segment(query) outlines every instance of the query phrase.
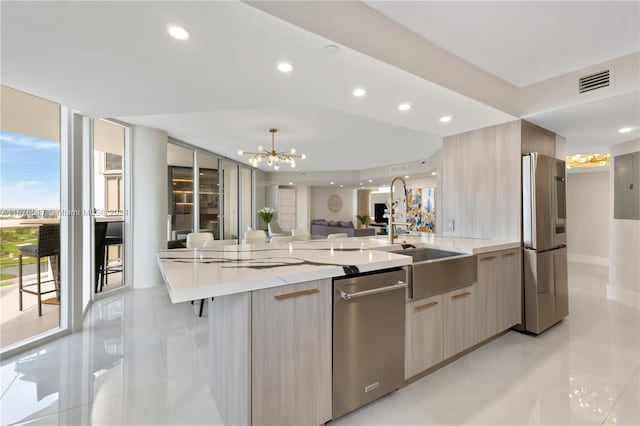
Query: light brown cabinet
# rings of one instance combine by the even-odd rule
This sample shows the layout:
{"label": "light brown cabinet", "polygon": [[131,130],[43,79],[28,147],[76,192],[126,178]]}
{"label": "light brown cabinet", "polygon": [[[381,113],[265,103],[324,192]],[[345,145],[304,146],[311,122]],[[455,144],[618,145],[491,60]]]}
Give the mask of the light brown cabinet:
{"label": "light brown cabinet", "polygon": [[444,314],[444,358],[446,359],[461,352],[477,343],[477,336],[475,324],[477,315],[476,310],[477,305],[476,298],[476,284],[452,291],[443,294]]}
{"label": "light brown cabinet", "polygon": [[485,340],[521,322],[521,261],[520,248],[489,253],[478,255],[478,269],[476,307],[476,319],[475,326],[478,342]]}
{"label": "light brown cabinet", "polygon": [[503,307],[502,326],[502,331],[521,323],[522,319],[522,257],[521,248],[509,250],[500,252],[501,287],[500,300],[499,304]]}
{"label": "light brown cabinet", "polygon": [[500,277],[499,258],[497,253],[491,253],[478,256],[477,285],[476,310],[477,318],[475,322],[476,334],[478,342],[482,341],[500,332],[500,315],[499,297]]}
{"label": "light brown cabinet", "polygon": [[332,286],[326,279],[256,291],[252,293],[251,387],[252,403],[251,417],[253,425],[320,425],[332,419]]}
{"label": "light brown cabinet", "polygon": [[426,370],[444,360],[444,339],[443,335],[444,327],[443,321],[444,317],[443,295],[438,295],[433,297],[416,300],[406,304],[405,345],[405,380]]}

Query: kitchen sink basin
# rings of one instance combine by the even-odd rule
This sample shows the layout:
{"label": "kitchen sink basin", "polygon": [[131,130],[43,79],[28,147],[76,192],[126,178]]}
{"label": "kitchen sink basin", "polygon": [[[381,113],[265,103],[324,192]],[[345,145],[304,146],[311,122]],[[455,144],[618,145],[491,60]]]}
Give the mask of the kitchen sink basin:
{"label": "kitchen sink basin", "polygon": [[456,252],[441,250],[432,248],[423,247],[419,248],[409,248],[393,252],[395,253],[410,256],[412,257],[414,263],[428,260],[432,260],[444,258],[449,257],[465,255],[465,253]]}
{"label": "kitchen sink basin", "polygon": [[424,247],[422,248],[409,248],[393,252],[413,257],[413,263],[410,268],[408,293],[410,298],[419,299],[428,297],[467,286],[474,283],[477,279],[477,259],[476,255]]}

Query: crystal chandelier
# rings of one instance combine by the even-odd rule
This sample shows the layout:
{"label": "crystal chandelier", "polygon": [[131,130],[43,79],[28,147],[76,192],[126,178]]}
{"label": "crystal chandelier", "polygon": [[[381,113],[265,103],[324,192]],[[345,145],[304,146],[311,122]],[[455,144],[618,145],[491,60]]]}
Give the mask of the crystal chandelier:
{"label": "crystal chandelier", "polygon": [[237,151],[239,155],[251,155],[249,162],[256,168],[261,161],[266,159],[268,165],[273,167],[275,170],[279,170],[281,163],[289,163],[292,168],[296,167],[296,158],[305,159],[306,157],[304,154],[296,155],[296,151],[293,147],[290,151],[283,151],[279,152],[275,150],[275,144],[274,140],[277,129],[272,128],[268,130],[270,131],[272,136],[272,143],[271,150],[266,150],[262,145],[258,146],[258,152],[246,152],[242,150]]}

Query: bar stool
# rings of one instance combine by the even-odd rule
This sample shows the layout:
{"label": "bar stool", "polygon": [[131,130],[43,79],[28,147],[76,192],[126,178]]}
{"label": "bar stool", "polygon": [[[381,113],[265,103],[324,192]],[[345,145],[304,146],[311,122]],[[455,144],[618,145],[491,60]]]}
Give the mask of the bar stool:
{"label": "bar stool", "polygon": [[101,278],[104,266],[105,250],[105,243],[107,228],[107,222],[96,222],[94,227],[95,261],[94,265],[95,269],[95,293],[102,291]]}
{"label": "bar stool", "polygon": [[108,285],[108,275],[119,272],[123,272],[123,267],[122,258],[118,258],[119,262],[114,265],[109,265],[109,247],[121,245],[123,244],[123,222],[107,222],[105,242],[104,265],[103,263],[102,270],[100,288],[101,292],[104,285]]}
{"label": "bar stool", "polygon": [[[42,295],[59,291],[58,284],[58,277],[54,276],[52,280],[41,281],[41,258],[50,257],[55,257],[54,262],[59,262],[60,232],[60,228],[59,224],[46,224],[39,226],[37,244],[33,244],[18,246],[19,254],[19,310],[23,311],[23,293],[36,295],[38,300],[38,315],[42,317]],[[36,283],[23,285],[23,256],[32,257],[36,258],[37,279]],[[54,290],[42,291],[42,284],[47,282],[54,282]],[[27,289],[36,286],[35,290]]]}

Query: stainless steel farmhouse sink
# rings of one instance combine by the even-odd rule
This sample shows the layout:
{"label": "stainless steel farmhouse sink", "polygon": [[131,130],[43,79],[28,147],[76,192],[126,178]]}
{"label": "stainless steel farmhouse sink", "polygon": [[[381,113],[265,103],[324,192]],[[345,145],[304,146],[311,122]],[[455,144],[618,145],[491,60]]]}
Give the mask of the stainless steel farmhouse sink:
{"label": "stainless steel farmhouse sink", "polygon": [[410,256],[414,259],[409,276],[409,297],[413,299],[420,299],[464,287],[475,282],[477,278],[477,259],[475,255],[423,247],[424,248],[409,248],[393,252],[395,253]]}

